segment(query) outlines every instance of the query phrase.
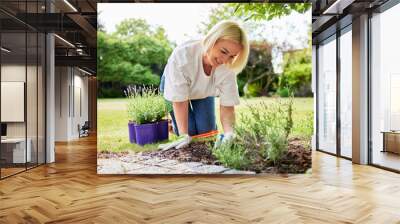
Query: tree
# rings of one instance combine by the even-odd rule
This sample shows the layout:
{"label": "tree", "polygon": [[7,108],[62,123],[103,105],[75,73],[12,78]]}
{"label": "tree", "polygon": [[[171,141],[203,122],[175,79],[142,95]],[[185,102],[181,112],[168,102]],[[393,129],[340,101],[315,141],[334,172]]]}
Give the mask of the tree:
{"label": "tree", "polygon": [[155,38],[160,41],[165,41],[169,44],[171,44],[168,40],[166,33],[164,28],[160,26],[155,26],[153,27],[148,24],[144,19],[137,19],[129,18],[131,19],[126,19],[116,26],[116,30],[114,34],[121,38],[130,38],[130,37],[142,35],[142,36],[151,37]]}
{"label": "tree", "polygon": [[[304,13],[311,8],[311,3],[229,3],[227,4],[222,4],[217,7],[212,9],[209,15],[209,20],[202,23],[199,29],[199,33],[205,34],[216,24],[220,21],[227,19],[240,20],[244,21],[248,23],[252,21],[270,20],[284,16],[289,15],[293,12]],[[257,26],[257,23],[250,23],[249,27],[250,26]]]}
{"label": "tree", "polygon": [[300,13],[304,13],[312,7],[311,3],[245,3],[247,4],[239,3],[230,3],[230,7],[234,7],[234,15],[244,18],[245,21],[249,20],[253,20],[257,21],[262,20],[271,20],[271,19],[291,14],[294,11]]}
{"label": "tree", "polygon": [[98,78],[100,87],[99,97],[114,97],[123,96],[123,90],[129,85],[157,85],[159,84],[163,69],[172,50],[170,41],[166,38],[165,31],[162,27],[151,27],[143,20],[139,20],[129,19],[119,24],[116,33],[110,34],[100,31],[98,33],[98,52],[97,56],[98,64]]}
{"label": "tree", "polygon": [[231,5],[227,4],[221,4],[217,6],[219,7],[212,8],[209,15],[208,14],[208,19],[207,21],[203,21],[198,29],[198,32],[202,34],[207,34],[208,31],[216,24],[220,21],[222,20],[229,19],[240,19],[240,18],[236,16],[235,18],[234,13],[234,9]]}
{"label": "tree", "polygon": [[306,48],[301,50],[286,52],[284,56],[284,70],[282,74],[279,79],[279,92],[285,92],[288,88],[296,96],[312,96],[311,85],[311,52],[310,48]]}
{"label": "tree", "polygon": [[150,25],[143,19],[135,19],[129,18],[131,19],[126,19],[119,23],[116,27],[116,34],[125,37],[127,37],[135,35],[143,35],[150,36],[154,33],[150,30]]}
{"label": "tree", "polygon": [[239,74],[238,79],[239,79],[238,84],[242,91],[245,96],[258,96],[262,95],[267,96],[272,90],[272,84],[277,81],[277,75],[273,71],[271,51],[271,47],[268,43],[264,42],[252,42],[250,46],[250,51],[248,63],[245,69]]}

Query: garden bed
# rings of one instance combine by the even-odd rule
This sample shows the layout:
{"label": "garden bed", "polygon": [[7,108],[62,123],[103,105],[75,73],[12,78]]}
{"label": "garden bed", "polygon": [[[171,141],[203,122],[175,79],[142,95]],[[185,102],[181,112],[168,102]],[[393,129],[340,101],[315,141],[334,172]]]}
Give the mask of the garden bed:
{"label": "garden bed", "polygon": [[[311,166],[311,149],[301,140],[297,138],[289,139],[289,146],[287,151],[282,158],[279,163],[275,164],[268,160],[254,165],[250,170],[255,171],[258,173],[305,173]],[[193,142],[187,147],[177,150],[175,148],[165,151],[143,152],[143,155],[165,159],[177,160],[181,162],[200,162],[204,164],[215,165],[221,165],[210,149],[210,142]]]}
{"label": "garden bed", "polygon": [[200,162],[204,164],[213,165],[220,165],[215,156],[213,155],[211,150],[210,150],[207,142],[193,142],[187,147],[177,150],[174,148],[164,151],[147,152],[143,152],[143,155],[165,159],[177,160],[181,162]]}
{"label": "garden bed", "polygon": [[284,155],[278,167],[280,173],[304,173],[309,169],[311,168],[312,162],[312,154],[311,149],[309,146],[305,146],[306,144],[305,142],[297,138],[294,138],[289,140],[289,145],[287,153]]}

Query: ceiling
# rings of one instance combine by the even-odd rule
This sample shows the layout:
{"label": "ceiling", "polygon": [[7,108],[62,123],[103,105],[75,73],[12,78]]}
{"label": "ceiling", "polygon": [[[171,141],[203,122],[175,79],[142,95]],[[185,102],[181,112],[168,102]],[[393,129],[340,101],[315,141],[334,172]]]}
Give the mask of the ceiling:
{"label": "ceiling", "polygon": [[316,44],[330,36],[335,33],[337,29],[341,29],[352,23],[352,17],[356,17],[361,14],[371,12],[381,6],[389,0],[312,0],[312,28],[313,44]]}
{"label": "ceiling", "polygon": [[[49,32],[57,34],[55,38],[55,60],[56,66],[78,66],[96,75],[96,52],[97,42],[96,38],[97,28],[97,0],[0,0],[0,22],[2,33],[2,45],[14,50],[8,55],[9,61],[13,58],[18,58],[18,55],[26,55],[27,51],[27,59],[32,58],[37,49],[37,45],[41,51],[43,44],[36,45],[36,32],[42,33]],[[28,44],[25,50],[25,35],[20,35],[27,30],[27,38]],[[35,35],[30,35],[29,32],[35,32]]]}

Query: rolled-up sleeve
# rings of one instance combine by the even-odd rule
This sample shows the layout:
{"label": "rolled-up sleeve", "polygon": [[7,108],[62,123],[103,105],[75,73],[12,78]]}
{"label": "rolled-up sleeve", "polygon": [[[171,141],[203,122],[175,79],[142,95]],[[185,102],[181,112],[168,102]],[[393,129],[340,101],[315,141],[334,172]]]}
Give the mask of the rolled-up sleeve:
{"label": "rolled-up sleeve", "polygon": [[180,102],[185,101],[189,99],[189,89],[190,83],[187,77],[185,77],[183,70],[182,72],[182,67],[178,65],[174,59],[170,60],[169,60],[166,66],[164,71],[165,81],[164,98],[172,102]]}
{"label": "rolled-up sleeve", "polygon": [[220,104],[223,106],[233,106],[238,105],[240,104],[240,100],[236,78],[237,77],[233,74],[229,74],[222,83],[219,89],[220,91]]}

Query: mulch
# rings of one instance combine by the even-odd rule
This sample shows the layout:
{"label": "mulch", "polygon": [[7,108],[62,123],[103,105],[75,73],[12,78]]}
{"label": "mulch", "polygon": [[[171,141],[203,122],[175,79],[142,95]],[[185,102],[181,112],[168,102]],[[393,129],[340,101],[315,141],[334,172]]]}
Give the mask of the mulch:
{"label": "mulch", "polygon": [[304,173],[309,169],[311,168],[312,164],[312,155],[311,148],[303,146],[306,144],[298,138],[294,138],[289,140],[289,145],[287,153],[284,155],[282,159],[278,165],[278,171],[281,173]]}
{"label": "mulch", "polygon": [[220,165],[216,157],[212,153],[207,143],[203,142],[193,142],[187,147],[177,150],[174,148],[169,150],[163,151],[147,152],[143,152],[142,155],[144,155],[166,159],[177,160],[181,162],[200,162],[204,164],[213,165]]}
{"label": "mulch", "polygon": [[[287,153],[286,153],[278,164],[274,164],[271,162],[266,162],[261,170],[259,168],[260,166],[252,170],[258,173],[305,173],[311,166],[311,150],[309,147],[305,147],[305,142],[297,138],[289,139],[289,145]],[[213,156],[210,149],[209,143],[199,142],[195,142],[186,147],[178,150],[174,149],[175,148],[165,151],[143,152],[143,156],[144,155],[166,159],[177,160],[183,162],[200,162],[204,164],[215,165],[221,165],[215,156]]]}

